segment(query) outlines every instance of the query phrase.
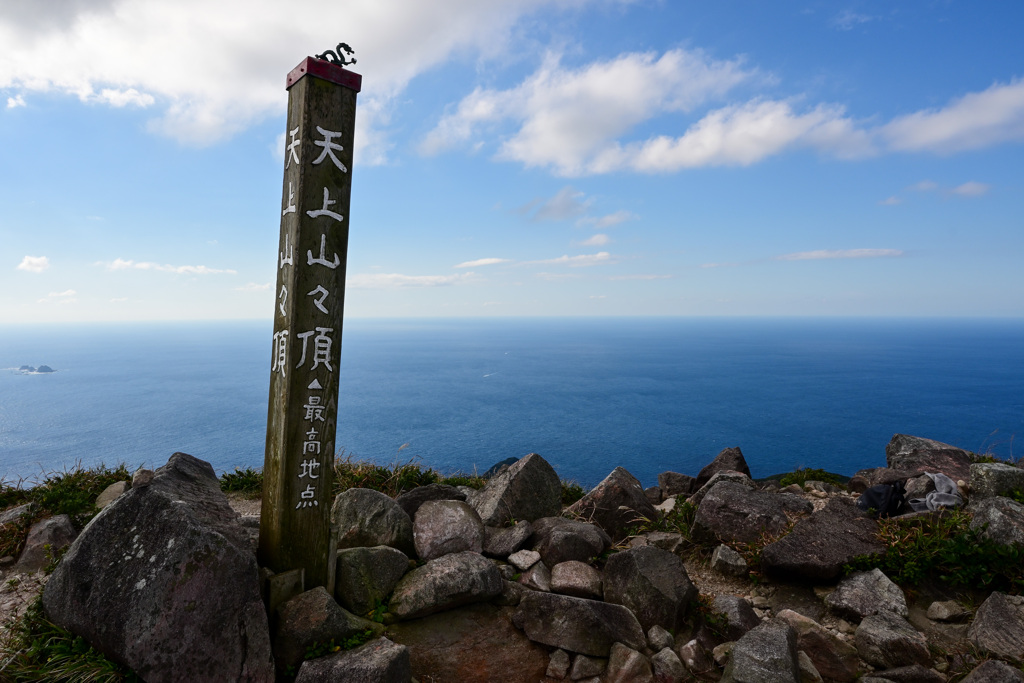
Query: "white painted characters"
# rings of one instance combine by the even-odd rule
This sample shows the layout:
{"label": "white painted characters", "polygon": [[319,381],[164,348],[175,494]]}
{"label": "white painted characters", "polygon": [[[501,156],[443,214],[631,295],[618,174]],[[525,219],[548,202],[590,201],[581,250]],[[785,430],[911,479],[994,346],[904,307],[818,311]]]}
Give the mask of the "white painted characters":
{"label": "white painted characters", "polygon": [[331,269],[336,269],[340,263],[340,259],[336,252],[332,262],[325,257],[326,239],[326,235],[321,235],[320,248],[320,254],[318,258],[314,258],[313,254],[311,250],[307,250],[307,265],[311,265],[315,264],[322,265]]}
{"label": "white painted characters", "polygon": [[341,136],[341,132],[328,131],[319,126],[316,126],[318,132],[325,137],[323,140],[314,141],[315,145],[323,148],[323,150],[317,159],[312,162],[315,165],[320,164],[328,155],[337,168],[344,172],[348,171],[347,167],[335,156],[334,151],[343,151],[342,145],[333,142],[333,138]]}
{"label": "white painted characters", "polygon": [[282,378],[286,376],[287,340],[289,334],[289,330],[283,330],[274,333],[273,338],[272,372],[280,372]]}
{"label": "white painted characters", "polygon": [[318,285],[315,289],[307,293],[307,296],[314,296],[319,294],[319,298],[314,299],[313,303],[322,313],[329,314],[328,309],[322,304],[329,295],[329,292],[322,285]]}

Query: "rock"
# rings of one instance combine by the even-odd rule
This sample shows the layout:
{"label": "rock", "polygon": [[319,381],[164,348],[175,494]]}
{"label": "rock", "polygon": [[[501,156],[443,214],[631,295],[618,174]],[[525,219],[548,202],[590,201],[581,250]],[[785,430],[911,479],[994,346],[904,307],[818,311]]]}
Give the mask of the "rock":
{"label": "rock", "polygon": [[351,650],[345,650],[326,656],[305,661],[301,665],[294,683],[332,683],[344,681],[350,681],[354,683],[408,683],[412,678],[409,652],[405,646],[395,644],[384,636]]}
{"label": "rock", "polygon": [[551,572],[543,562],[537,562],[528,569],[523,572],[520,579],[520,583],[525,586],[534,590],[546,592],[551,592]]}
{"label": "rock", "polygon": [[491,683],[497,681],[543,681],[549,662],[549,654],[546,648],[529,640],[513,626],[511,619],[512,608],[500,608],[490,603],[477,603],[413,620],[400,622],[387,627],[392,639],[408,647],[414,676],[422,683]]}
{"label": "rock", "polygon": [[605,679],[606,683],[654,683],[653,675],[650,663],[643,654],[620,643],[616,642],[612,645],[608,662]]}
{"label": "rock", "polygon": [[712,651],[712,656],[716,664],[722,667],[726,665],[735,643],[734,641],[729,641],[715,646]]}
{"label": "rock", "polygon": [[638,480],[623,468],[617,467],[598,485],[568,509],[570,513],[591,520],[608,533],[615,542],[625,539],[634,528],[645,519],[652,520],[656,518],[658,513],[647,499]]}
{"label": "rock", "polygon": [[799,668],[796,647],[796,638],[793,629],[784,622],[773,620],[762,624],[750,631],[735,643],[722,678],[722,683],[799,683]]}
{"label": "rock", "polygon": [[1024,674],[1018,669],[1014,668],[1003,662],[996,660],[988,660],[973,670],[961,683],[1024,683]]}
{"label": "rock", "polygon": [[1005,496],[1012,491],[1024,489],[1024,469],[1003,463],[972,463],[970,469],[971,499],[975,502],[997,496]]}
{"label": "rock", "polygon": [[659,650],[651,657],[650,662],[654,680],[658,683],[681,683],[687,679],[686,669],[679,658],[669,645]]}
{"label": "rock", "polygon": [[95,502],[96,509],[102,509],[130,488],[130,482],[125,480],[117,482],[111,484],[100,493]]}
{"label": "rock", "polygon": [[599,676],[607,670],[608,658],[593,657],[581,654],[577,654],[574,658],[569,674],[570,680],[577,681]]}
{"label": "rock", "polygon": [[856,572],[839,583],[836,589],[825,598],[826,605],[837,614],[856,620],[884,611],[888,611],[902,617],[909,616],[904,593],[877,568],[869,571]]}
{"label": "rock", "polygon": [[676,554],[684,544],[685,540],[682,534],[673,532],[665,532],[653,531],[644,535],[648,544]]}
{"label": "rock", "polygon": [[482,553],[490,557],[505,558],[524,547],[533,533],[531,522],[521,520],[511,527],[485,527],[485,533]]}
{"label": "rock", "polygon": [[786,512],[809,513],[814,509],[811,503],[797,496],[752,490],[740,484],[724,481],[717,484],[705,495],[698,508],[693,522],[692,533],[696,540],[749,543],[757,541],[765,534],[774,536],[786,530],[790,523]]}
{"label": "rock", "polygon": [[80,636],[113,660],[124,663],[149,683],[187,681],[219,683],[223,681],[274,681],[274,670],[268,624],[259,589],[257,563],[210,464],[178,452],[158,470],[149,486],[131,489],[101,511],[74,542],[50,578],[43,594],[44,611],[52,622]]}
{"label": "rock", "polygon": [[36,370],[37,373],[53,373],[54,371],[50,366],[44,365],[40,365]]}
{"label": "rock", "polygon": [[155,475],[155,474],[152,470],[140,468],[133,475],[131,484],[131,488],[142,488],[151,484]]}
{"label": "rock", "polygon": [[453,500],[466,501],[467,495],[455,487],[450,485],[435,483],[416,487],[397,496],[394,500],[411,519],[415,519],[415,514],[423,503],[433,500]]}
{"label": "rock", "polygon": [[726,471],[738,472],[750,477],[751,473],[739,447],[725,448],[716,456],[714,460],[702,469],[696,478],[695,488],[698,489],[708,482],[714,474]]}
{"label": "rock", "polygon": [[715,474],[701,487],[693,494],[689,497],[688,502],[694,506],[699,506],[706,494],[720,482],[727,481],[740,484],[750,489],[755,489],[756,485],[749,476],[739,472],[729,471],[723,471]]}
{"label": "rock", "polygon": [[546,676],[560,680],[565,678],[568,672],[571,662],[569,655],[563,650],[557,649],[550,654],[549,663],[546,672]]}
{"label": "rock", "polygon": [[612,545],[611,537],[602,529],[594,524],[561,518],[545,518],[534,524],[535,536],[538,540],[536,547],[545,563],[550,567],[563,562],[570,561],[587,562],[599,555]]}
{"label": "rock", "polygon": [[337,644],[369,629],[380,635],[384,626],[356,616],[339,606],[323,587],[316,587],[290,599],[278,608],[273,643],[273,653],[277,670],[282,673],[288,668],[302,664],[307,649],[317,643],[324,644],[332,640]]}
{"label": "rock", "polygon": [[925,636],[916,630],[902,617],[884,609],[864,618],[855,633],[855,642],[858,653],[865,662],[882,669],[898,667],[914,664],[930,664],[931,660]]}
{"label": "rock", "polygon": [[858,556],[882,553],[886,548],[877,540],[878,523],[861,512],[850,497],[834,497],[829,500],[823,509],[797,521],[790,534],[764,547],[761,555],[763,569],[770,575],[789,579],[828,582],[838,579],[842,573],[843,566]]}
{"label": "rock", "polygon": [[389,610],[401,619],[409,619],[423,616],[469,603],[487,600],[502,593],[502,580],[496,565],[479,554],[468,551],[441,556],[406,574],[398,583],[391,597]]}
{"label": "rock", "polygon": [[575,561],[568,561],[557,564],[551,569],[550,580],[550,588],[552,592],[584,598],[595,599],[601,599],[603,594],[601,573],[586,563]]}
{"label": "rock", "polygon": [[490,479],[500,473],[505,471],[520,459],[516,457],[509,457],[498,462],[493,465],[481,475],[483,479]]}
{"label": "rock", "polygon": [[981,536],[1003,545],[1024,545],[1024,505],[1005,497],[990,497],[978,501],[973,499],[970,507],[972,518],[970,524],[970,528],[979,532]]}
{"label": "rock", "polygon": [[955,481],[959,479],[969,480],[971,473],[971,457],[968,452],[950,445],[932,440],[906,435],[898,434],[894,436],[886,447],[886,460],[889,468],[903,472],[903,479],[927,472],[941,472]]}
{"label": "rock", "polygon": [[919,664],[915,664],[907,666],[899,667],[882,671],[878,671],[873,675],[894,683],[946,683],[946,677],[933,670]]}
{"label": "rock", "polygon": [[644,634],[639,622],[630,610],[620,605],[551,593],[529,592],[522,596],[517,616],[528,638],[532,641],[578,653],[596,657],[607,657],[614,642],[622,643],[636,650],[643,649],[646,644]]}
{"label": "rock", "polygon": [[434,500],[424,502],[417,511],[413,526],[413,538],[417,555],[424,560],[431,560],[447,554],[468,551],[482,553],[484,527],[476,511],[467,503],[455,500]]}
{"label": "rock", "polygon": [[726,619],[725,633],[727,640],[738,640],[746,633],[760,624],[761,622],[750,603],[744,599],[734,595],[719,595],[714,599],[713,608],[716,613],[724,615]]}
{"label": "rock", "polygon": [[696,478],[687,475],[669,471],[658,474],[658,481],[662,499],[664,500],[674,496],[680,495],[685,497],[691,495],[696,489]]}
{"label": "rock", "polygon": [[797,655],[797,659],[800,683],[823,683],[823,679],[821,675],[817,670],[814,664],[807,654],[803,650],[798,650]]}
{"label": "rock", "polygon": [[331,515],[332,524],[336,527],[338,536],[337,549],[357,547],[374,547],[382,545],[396,548],[411,557],[415,555],[412,521],[400,506],[387,495],[375,490],[362,488],[350,488],[337,495],[332,506]]}
{"label": "rock", "polygon": [[691,582],[680,558],[672,553],[650,546],[646,546],[617,553],[608,558],[603,573],[604,598],[606,602],[623,605],[633,612],[644,629],[649,629],[656,624],[672,632],[682,626],[691,605],[697,598],[697,589]]}
{"label": "rock", "polygon": [[349,548],[338,551],[337,556],[335,588],[335,596],[338,602],[349,611],[359,615],[366,615],[388,597],[408,568],[409,562],[407,556],[399,550],[386,546],[379,546],[371,548]]}
{"label": "rock", "polygon": [[494,605],[503,606],[517,606],[519,603],[523,594],[527,589],[523,587],[520,583],[515,583],[510,580],[503,578],[501,595],[497,597],[492,601]]}
{"label": "rock", "polygon": [[69,515],[63,514],[41,520],[32,525],[29,529],[24,548],[13,568],[15,572],[32,573],[46,567],[52,559],[59,556],[60,551],[69,546],[76,537],[77,533]]}
{"label": "rock", "polygon": [[1024,597],[1009,595],[999,592],[993,592],[978,609],[968,631],[968,637],[975,646],[984,652],[988,652],[1001,659],[1005,659],[1018,664],[1024,661]]}
{"label": "rock", "polygon": [[512,464],[509,468],[490,479],[487,484],[472,497],[471,503],[478,513],[483,523],[488,526],[501,526],[510,519],[532,521],[539,518],[558,515],[561,510],[561,482],[556,472],[539,454],[532,453]]}
{"label": "rock", "polygon": [[0,525],[4,525],[16,522],[23,516],[31,514],[34,508],[34,503],[25,503],[25,504],[3,511],[0,515]]}
{"label": "rock", "polygon": [[925,474],[920,476],[908,479],[905,485],[905,499],[909,501],[913,499],[923,499],[932,491],[936,490],[934,481]]}
{"label": "rock", "polygon": [[748,564],[742,555],[728,546],[721,544],[714,549],[711,559],[711,567],[720,573],[731,576],[744,577],[748,575],[749,569]]}
{"label": "rock", "polygon": [[652,486],[644,489],[644,494],[652,506],[657,506],[662,502],[661,489],[657,486]]}
{"label": "rock", "polygon": [[799,651],[805,652],[821,676],[825,679],[839,683],[849,683],[857,679],[859,661],[856,649],[811,619],[788,609],[779,612],[776,618],[787,623],[793,628],[796,635],[796,646]]}
{"label": "rock", "polygon": [[938,601],[932,602],[927,611],[927,617],[932,620],[946,622],[955,622],[966,621],[970,616],[970,612],[957,602],[952,601]]}
{"label": "rock", "polygon": [[541,556],[538,552],[530,550],[521,550],[514,553],[508,557],[508,561],[519,569],[525,571],[541,560]]}
{"label": "rock", "polygon": [[705,674],[713,670],[715,666],[715,662],[705,648],[699,643],[697,639],[692,639],[677,649],[676,654],[679,659],[689,671],[698,676]]}
{"label": "rock", "polygon": [[665,648],[674,648],[674,638],[672,634],[658,625],[654,625],[647,631],[647,641],[648,645],[652,651],[657,652]]}

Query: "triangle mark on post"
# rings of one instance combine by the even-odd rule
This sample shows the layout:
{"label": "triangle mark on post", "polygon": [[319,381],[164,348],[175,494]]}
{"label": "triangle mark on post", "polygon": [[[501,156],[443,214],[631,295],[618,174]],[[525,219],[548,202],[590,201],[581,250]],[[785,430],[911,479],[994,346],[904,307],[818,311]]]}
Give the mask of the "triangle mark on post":
{"label": "triangle mark on post", "polygon": [[309,389],[313,389],[317,390],[322,389],[322,387],[318,380],[314,379],[312,383],[309,384],[307,388]]}

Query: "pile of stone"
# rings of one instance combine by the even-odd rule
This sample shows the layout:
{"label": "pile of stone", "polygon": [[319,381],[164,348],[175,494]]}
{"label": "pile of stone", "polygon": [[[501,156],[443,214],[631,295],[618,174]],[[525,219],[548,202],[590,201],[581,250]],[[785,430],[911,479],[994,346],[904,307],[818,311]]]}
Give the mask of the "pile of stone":
{"label": "pile of stone", "polygon": [[[897,434],[887,448],[887,467],[858,472],[848,491],[819,481],[785,487],[753,480],[739,448],[726,449],[695,477],[667,471],[646,491],[630,473],[618,467],[582,499],[563,510],[559,475],[536,453],[500,467],[481,490],[441,485],[420,486],[393,499],[376,491],[354,488],[337,495],[331,512],[338,543],[335,587],[306,590],[256,566],[255,518],[242,520],[230,508],[210,465],[180,452],[154,473],[125,487],[74,541],[44,588],[46,615],[149,681],[389,681],[648,681],[722,680],[746,683],[796,681],[932,682],[976,664],[966,681],[1024,681],[1024,598],[994,592],[972,613],[952,600],[908,605],[904,592],[877,569],[843,577],[843,566],[858,556],[883,552],[876,520],[857,509],[855,499],[865,486],[907,479],[924,496],[932,472],[942,472],[958,483],[980,530],[999,543],[1024,543],[1024,507],[1002,494],[1024,488],[1024,470],[1005,464],[972,462],[970,454],[937,442]],[[638,532],[685,502],[696,507],[689,538],[670,532]],[[307,650],[369,632],[371,640],[357,648],[306,660]],[[750,583],[742,549],[760,545],[761,583]],[[708,567],[682,556],[691,541],[714,549]],[[954,668],[942,651],[960,653]]]}

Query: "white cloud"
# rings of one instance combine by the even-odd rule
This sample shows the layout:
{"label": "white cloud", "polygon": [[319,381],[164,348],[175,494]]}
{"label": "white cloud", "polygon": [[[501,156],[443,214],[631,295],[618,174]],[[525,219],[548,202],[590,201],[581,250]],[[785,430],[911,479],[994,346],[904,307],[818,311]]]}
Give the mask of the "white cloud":
{"label": "white cloud", "polygon": [[73,289],[69,289],[62,292],[49,292],[48,297],[54,298],[69,297],[76,296],[77,292]]}
{"label": "white cloud", "polygon": [[603,246],[611,242],[611,240],[608,235],[604,234],[598,233],[585,240],[576,243],[581,246]]}
{"label": "white cloud", "polygon": [[476,260],[466,261],[453,266],[455,268],[469,268],[493,265],[510,262],[510,259],[496,258],[482,258]]}
{"label": "white cloud", "polygon": [[274,284],[269,282],[261,284],[250,282],[243,286],[234,288],[235,291],[250,292],[260,292],[269,291]]}
{"label": "white cloud", "polygon": [[48,257],[44,256],[36,257],[26,255],[16,268],[20,270],[37,273],[40,273],[48,269],[50,265]]}
{"label": "white cloud", "polygon": [[576,222],[579,225],[589,225],[597,229],[602,229],[614,226],[627,221],[637,220],[638,216],[626,210],[619,210],[619,211],[599,217],[585,217]]}
{"label": "white cloud", "polygon": [[347,286],[354,289],[393,289],[435,287],[448,286],[461,284],[466,282],[476,275],[472,272],[453,275],[431,275],[415,276],[393,273],[389,274],[379,273],[353,275],[347,279]]}
{"label": "white cloud", "polygon": [[882,127],[879,132],[890,149],[901,151],[924,151],[945,154],[990,146],[1002,142],[1024,140],[1024,80],[1017,79],[1006,85],[995,84],[982,92],[970,93],[952,101],[945,108],[924,110],[897,118]]}
{"label": "white cloud", "polygon": [[517,212],[524,214],[531,214],[531,220],[566,220],[584,214],[593,202],[593,198],[585,198],[585,193],[576,190],[570,186],[565,186],[555,196],[548,199],[536,199],[518,208]]}
{"label": "white cloud", "polygon": [[820,250],[794,253],[778,256],[776,260],[810,260],[833,259],[848,259],[894,257],[904,256],[904,251],[895,249],[850,249],[846,250]]}
{"label": "white cloud", "polygon": [[177,266],[152,262],[138,262],[117,258],[113,262],[97,264],[103,265],[109,270],[148,270],[181,274],[203,275],[224,274],[236,275],[238,271],[231,269],[218,269],[210,268],[204,265],[187,265]]}
{"label": "white cloud", "polygon": [[107,89],[103,89],[97,98],[100,101],[108,104],[117,108],[121,108],[127,106],[135,106],[143,108],[150,106],[155,103],[155,98],[151,95],[139,92],[133,88],[129,88],[125,90]]}
{"label": "white cloud", "polygon": [[22,94],[19,94],[13,97],[8,97],[6,105],[8,109],[27,106]]}
{"label": "white cloud", "polygon": [[527,265],[566,265],[572,267],[581,267],[599,265],[604,265],[613,263],[610,253],[602,251],[596,254],[571,256],[565,255],[556,258],[543,260],[538,260],[526,262]]}
{"label": "white cloud", "polygon": [[878,202],[880,205],[887,206],[892,206],[902,204],[902,199],[895,196],[891,196],[886,199]]}
{"label": "white cloud", "polygon": [[672,278],[672,275],[641,274],[640,274],[633,275],[623,275],[610,277],[609,280],[617,281],[634,280],[648,281],[662,279],[668,279]]}
{"label": "white cloud", "polygon": [[916,183],[907,188],[909,190],[923,192],[927,192],[935,190],[939,187],[936,182],[926,179]]}
{"label": "white cloud", "polygon": [[966,197],[978,197],[987,194],[991,187],[990,185],[974,181],[969,181],[951,189],[950,192],[956,195]]}
{"label": "white cloud", "polygon": [[70,289],[62,292],[51,292],[44,298],[38,300],[38,303],[49,304],[49,303],[64,304],[69,304],[78,303],[76,298],[77,293],[74,289]]}
{"label": "white cloud", "polygon": [[874,17],[867,15],[857,13],[851,10],[847,9],[838,14],[831,22],[833,26],[841,30],[850,30],[859,25],[872,21]]}

